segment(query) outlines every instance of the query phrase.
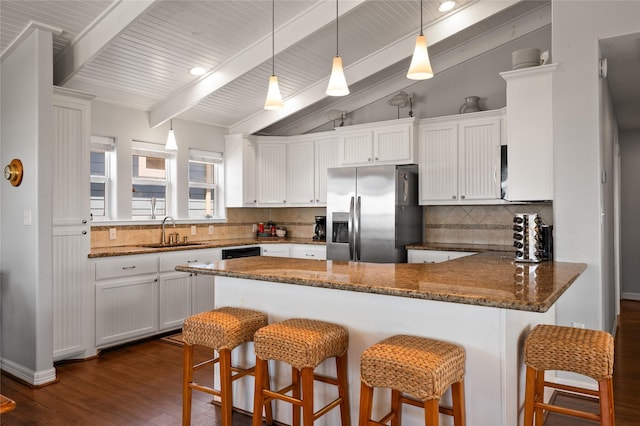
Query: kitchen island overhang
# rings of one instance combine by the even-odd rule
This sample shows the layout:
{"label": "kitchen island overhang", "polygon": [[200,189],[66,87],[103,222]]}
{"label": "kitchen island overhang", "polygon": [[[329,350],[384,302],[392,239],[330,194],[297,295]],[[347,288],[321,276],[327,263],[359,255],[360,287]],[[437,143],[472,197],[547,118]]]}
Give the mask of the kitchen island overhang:
{"label": "kitchen island overhang", "polygon": [[[585,268],[585,264],[544,262],[537,264],[517,264],[505,253],[483,253],[439,264],[374,264],[280,258],[258,257],[179,266],[176,270],[215,275],[215,306],[240,306],[262,310],[269,314],[270,323],[292,317],[303,317],[334,322],[346,326],[350,334],[349,359],[349,379],[352,419],[356,425],[359,399],[359,357],[367,347],[392,334],[410,334],[445,340],[462,345],[467,353],[465,384],[468,425],[518,425],[524,394],[524,371],[522,359],[522,348],[525,336],[536,323],[555,323],[555,302]],[[239,384],[234,393],[236,407],[251,411],[253,388],[249,382]],[[424,420],[421,411],[408,407],[403,415],[406,425],[422,425]],[[233,354],[237,362],[253,362],[253,347],[249,345]],[[289,370],[276,365],[272,372],[275,386],[285,383]],[[284,422],[290,421],[290,407],[276,405],[276,418]],[[338,413],[331,412],[322,424],[338,424]],[[319,401],[331,397],[320,384],[316,391]],[[320,365],[320,372],[332,374],[333,363]],[[373,405],[380,410],[385,395]],[[447,425],[450,419],[442,415],[442,424]],[[443,402],[450,403],[448,391]]]}

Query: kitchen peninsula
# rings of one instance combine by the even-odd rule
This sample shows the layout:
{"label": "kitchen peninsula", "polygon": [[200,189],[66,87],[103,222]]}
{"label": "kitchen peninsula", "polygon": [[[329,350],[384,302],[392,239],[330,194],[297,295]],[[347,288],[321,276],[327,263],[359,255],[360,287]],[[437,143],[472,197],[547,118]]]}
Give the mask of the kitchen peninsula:
{"label": "kitchen peninsula", "polygon": [[[522,357],[522,345],[527,332],[537,323],[555,323],[555,302],[585,269],[587,265],[579,263],[545,262],[537,264],[514,264],[511,253],[486,252],[437,264],[380,264],[257,257],[177,266],[178,271],[215,275],[215,306],[233,305],[263,310],[268,313],[271,322],[293,317],[305,317],[335,322],[348,327],[350,333],[349,362],[350,391],[353,422],[357,420],[359,396],[359,358],[364,349],[385,337],[401,333],[437,338],[461,344],[467,351],[465,382],[468,425],[517,425],[523,398],[524,379]],[[253,390],[250,385],[238,384],[236,405],[242,409],[250,411]],[[423,419],[418,410],[407,409],[404,416],[407,425],[422,424]],[[276,418],[284,422],[290,421],[290,409],[276,405]],[[253,357],[252,348],[249,344],[243,351],[233,354],[239,362]],[[283,384],[281,368],[272,369],[276,387]],[[330,425],[338,423],[337,413],[331,412],[323,424]],[[333,365],[322,364],[319,371],[333,373]],[[328,398],[323,387],[317,386],[318,398]],[[443,401],[450,402],[447,393]]]}

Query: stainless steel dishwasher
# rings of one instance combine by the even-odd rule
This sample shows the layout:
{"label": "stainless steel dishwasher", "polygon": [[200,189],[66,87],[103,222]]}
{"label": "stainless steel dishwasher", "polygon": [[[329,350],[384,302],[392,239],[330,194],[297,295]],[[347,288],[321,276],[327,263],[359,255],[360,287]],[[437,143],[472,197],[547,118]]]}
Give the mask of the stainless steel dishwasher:
{"label": "stainless steel dishwasher", "polygon": [[251,246],[247,247],[236,248],[226,249],[222,249],[222,259],[228,259],[245,257],[260,256],[261,254],[261,250],[259,246]]}

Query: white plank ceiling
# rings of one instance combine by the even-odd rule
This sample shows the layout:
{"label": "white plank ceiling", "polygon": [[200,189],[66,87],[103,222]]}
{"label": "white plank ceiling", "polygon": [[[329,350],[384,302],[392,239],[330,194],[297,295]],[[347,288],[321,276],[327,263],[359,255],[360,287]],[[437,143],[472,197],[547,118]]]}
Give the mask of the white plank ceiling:
{"label": "white plank ceiling", "polygon": [[[149,112],[149,126],[156,126],[173,117],[227,127],[230,132],[277,134],[291,122],[300,123],[301,115],[312,115],[328,109],[336,102],[345,102],[345,98],[329,98],[324,94],[333,56],[336,52],[336,3],[331,0],[275,0],[275,68],[286,105],[284,111],[263,111],[268,78],[271,73],[271,0],[205,0],[201,1],[177,0],[1,0],[0,5],[0,50],[4,56],[31,21],[62,31],[54,34],[54,83],[93,94],[98,99]],[[410,57],[420,25],[420,3],[416,0],[344,0],[339,3],[339,52],[342,56],[353,99],[383,78],[398,73]],[[430,44],[430,52],[436,54],[466,43],[480,35],[549,3],[548,1],[490,0],[457,0],[456,10],[446,13],[438,12],[439,1],[424,1],[424,31]],[[196,78],[187,71],[194,66],[205,67],[207,74]],[[311,123],[305,128],[297,125],[296,132],[312,130]],[[391,87],[383,96],[390,96],[396,89]]]}

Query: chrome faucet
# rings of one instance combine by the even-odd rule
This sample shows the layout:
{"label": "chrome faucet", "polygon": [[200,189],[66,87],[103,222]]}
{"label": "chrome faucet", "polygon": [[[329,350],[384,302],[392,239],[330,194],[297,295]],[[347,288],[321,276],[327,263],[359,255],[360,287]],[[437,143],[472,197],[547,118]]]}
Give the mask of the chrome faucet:
{"label": "chrome faucet", "polygon": [[161,244],[164,245],[166,244],[165,229],[165,224],[167,220],[167,219],[171,219],[171,223],[172,222],[174,227],[176,227],[176,224],[174,220],[171,216],[166,216],[162,221],[162,227]]}

